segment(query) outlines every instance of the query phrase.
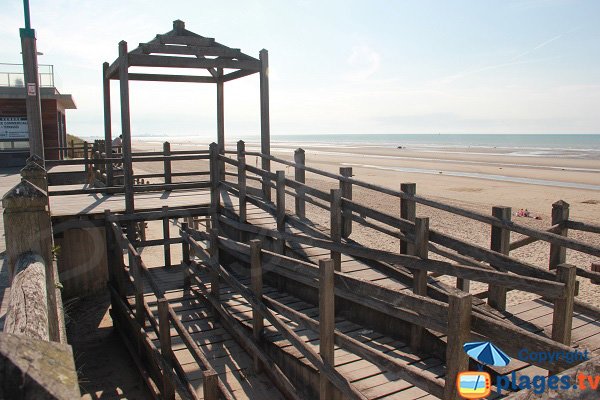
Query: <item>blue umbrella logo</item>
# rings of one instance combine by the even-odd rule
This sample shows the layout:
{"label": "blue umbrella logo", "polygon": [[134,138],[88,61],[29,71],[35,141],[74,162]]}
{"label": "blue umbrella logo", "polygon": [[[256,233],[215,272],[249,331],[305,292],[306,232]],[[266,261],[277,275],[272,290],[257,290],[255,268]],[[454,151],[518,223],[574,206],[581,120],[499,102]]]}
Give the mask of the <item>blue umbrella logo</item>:
{"label": "blue umbrella logo", "polygon": [[464,351],[472,358],[483,364],[500,367],[507,366],[511,359],[501,350],[496,346],[490,342],[468,342],[463,345]]}

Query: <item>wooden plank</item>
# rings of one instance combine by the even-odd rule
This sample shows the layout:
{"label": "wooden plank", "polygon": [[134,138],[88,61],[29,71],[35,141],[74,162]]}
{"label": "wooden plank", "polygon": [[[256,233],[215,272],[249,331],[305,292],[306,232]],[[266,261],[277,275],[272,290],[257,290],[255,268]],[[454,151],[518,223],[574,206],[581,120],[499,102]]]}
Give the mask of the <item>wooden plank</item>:
{"label": "wooden plank", "polygon": [[164,45],[170,44],[181,45],[186,45],[206,47],[207,46],[214,46],[215,42],[214,38],[209,38],[193,36],[183,36],[161,35],[157,35],[157,38],[160,43]]}
{"label": "wooden plank", "polygon": [[[328,363],[331,367],[335,365],[334,350],[335,335],[334,332],[335,326],[334,285],[334,265],[332,260],[320,260],[319,265],[319,332],[320,344],[319,353],[324,363]],[[326,374],[322,372],[320,374],[320,400],[327,400],[331,398],[333,388]]]}
{"label": "wooden plank", "polygon": [[136,81],[145,81],[168,82],[191,83],[217,83],[217,79],[213,77],[205,76],[186,75],[166,74],[160,74],[138,73],[129,73],[129,80]]}
{"label": "wooden plank", "polygon": [[213,68],[225,68],[247,70],[255,72],[260,70],[260,63],[252,60],[243,60],[221,59],[220,58],[212,59],[203,58],[203,59],[183,57],[146,55],[142,54],[129,54],[129,66],[136,66],[157,67],[166,68],[200,68],[204,69]]}
{"label": "wooden plank", "polygon": [[145,54],[149,54],[153,53],[160,54],[198,55],[207,56],[222,57],[235,58],[239,56],[241,52],[240,49],[222,47],[210,46],[189,45],[185,46],[173,46],[165,44],[154,44],[140,43],[140,47]]}

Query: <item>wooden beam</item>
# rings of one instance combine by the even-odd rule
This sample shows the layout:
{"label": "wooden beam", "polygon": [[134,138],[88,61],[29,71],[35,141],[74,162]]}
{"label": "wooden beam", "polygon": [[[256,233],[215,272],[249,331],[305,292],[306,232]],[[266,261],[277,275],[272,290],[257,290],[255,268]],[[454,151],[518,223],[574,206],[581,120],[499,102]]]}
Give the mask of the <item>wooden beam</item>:
{"label": "wooden beam", "polygon": [[556,341],[567,345],[571,344],[572,325],[574,300],[576,281],[576,270],[575,266],[567,264],[561,264],[557,266],[557,280],[565,284],[567,289],[567,296],[563,299],[556,299],[554,302],[554,307],[552,331],[552,339]]}
{"label": "wooden beam", "polygon": [[238,57],[241,53],[240,49],[211,46],[196,46],[192,45],[184,46],[173,46],[161,44],[152,44],[140,43],[140,47],[145,54],[168,54],[191,55],[211,56],[218,57],[234,58]]}
{"label": "wooden beam", "polygon": [[224,76],[220,79],[224,82],[227,82],[233,80],[250,75],[251,75],[257,72],[258,71],[248,70],[240,70],[236,71],[223,75]]}
{"label": "wooden beam", "polygon": [[[561,230],[556,233],[567,238],[568,235],[568,229],[567,224],[569,217],[569,204],[561,200],[552,204],[552,225],[561,224]],[[552,243],[550,247],[549,264],[549,269],[552,270],[557,268],[557,266],[566,262],[566,248]]]}
{"label": "wooden beam", "polygon": [[[493,226],[491,228],[491,250],[508,256],[510,251],[510,230],[500,228]],[[506,287],[495,285],[490,285],[488,291],[488,304],[492,307],[500,311],[504,311],[506,308]],[[493,216],[504,221],[510,221],[511,217],[511,207],[493,207],[492,212]]]}
{"label": "wooden beam", "polygon": [[164,56],[159,56],[140,54],[129,54],[130,66],[160,67],[173,68],[224,68],[248,70],[256,72],[260,70],[260,63],[252,60],[213,59],[203,59],[182,57]]}
{"label": "wooden beam", "polygon": [[129,79],[135,81],[148,81],[171,82],[200,83],[216,83],[217,81],[214,77],[204,76],[182,75],[156,74],[136,73],[129,73]]}
{"label": "wooden beam", "polygon": [[[323,362],[328,364],[333,368],[335,365],[334,353],[335,337],[335,308],[334,301],[335,297],[334,290],[334,269],[333,260],[319,260],[319,335],[320,343],[319,351]],[[320,371],[320,400],[330,400],[333,396],[332,387],[324,371]]]}
{"label": "wooden beam", "polygon": [[[250,243],[251,287],[254,295],[259,302],[262,302],[263,290],[263,274],[261,258],[262,242],[258,239],[250,240]],[[255,341],[259,342],[262,338],[264,327],[264,319],[254,308],[252,311],[252,320],[253,334]],[[256,373],[260,373],[262,369],[258,357],[254,356],[254,368]]]}
{"label": "wooden beam", "polygon": [[[300,218],[305,218],[305,202],[302,195],[303,194],[302,187],[299,187],[295,189],[297,194],[295,197],[295,211],[296,215]],[[294,153],[294,162],[299,165],[305,165],[305,151],[299,147]],[[295,174],[294,176],[294,180],[303,184],[305,183],[305,170],[301,168],[294,167]]]}
{"label": "wooden beam", "polygon": [[[106,61],[103,65],[103,84],[104,126],[105,152],[108,158],[112,156],[112,133],[111,110],[110,85],[110,80],[107,76],[109,66]],[[112,186],[113,182],[113,163],[106,164],[107,170],[107,179],[106,186]]]}
{"label": "wooden beam", "polygon": [[[269,80],[268,57],[268,51],[264,49],[260,51],[260,99],[261,121],[261,154],[270,155],[270,125],[269,102]],[[267,201],[271,201],[271,191],[264,179],[263,181],[262,190]],[[270,160],[261,156],[261,168],[270,173]]]}
{"label": "wooden beam", "polygon": [[212,46],[215,42],[214,38],[208,38],[193,36],[181,36],[161,35],[157,35],[157,38],[162,45],[167,44],[188,45],[205,47],[206,46]]}
{"label": "wooden beam", "polygon": [[[129,64],[128,59],[127,46],[127,42],[121,41],[119,44],[119,70],[120,92],[121,113],[123,160],[126,214],[134,214],[134,201],[132,163],[131,136],[130,111],[128,68]],[[133,224],[128,224],[128,237],[131,242],[134,239]]]}
{"label": "wooden beam", "polygon": [[471,295],[466,293],[458,295],[449,295],[448,318],[450,322],[448,326],[446,353],[446,361],[447,371],[445,379],[444,400],[453,400],[458,399],[456,380],[459,372],[467,371],[469,366],[469,357],[463,349],[463,344],[470,340],[471,332],[471,306],[472,302]]}
{"label": "wooden beam", "polygon": [[[404,220],[414,221],[416,216],[416,202],[406,198],[402,197],[400,199],[400,218]],[[401,240],[400,245],[400,253],[405,254],[414,255],[414,245],[404,240]],[[401,183],[401,192],[414,196],[416,192],[416,183]],[[400,231],[406,236],[407,231]]]}

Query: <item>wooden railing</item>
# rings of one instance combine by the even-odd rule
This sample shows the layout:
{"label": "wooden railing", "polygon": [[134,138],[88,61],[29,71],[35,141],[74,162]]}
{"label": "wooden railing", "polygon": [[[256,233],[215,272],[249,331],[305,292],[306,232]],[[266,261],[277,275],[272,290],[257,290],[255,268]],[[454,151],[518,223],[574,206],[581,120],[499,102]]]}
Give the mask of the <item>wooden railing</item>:
{"label": "wooden railing", "polygon": [[[124,339],[133,352],[137,352],[140,358],[141,347],[145,349],[145,354],[149,354],[153,363],[160,371],[159,384],[155,383],[139,361],[138,366],[142,371],[142,375],[156,398],[167,399],[175,399],[176,394],[183,399],[197,399],[200,395],[187,378],[182,366],[174,355],[171,340],[171,326],[175,329],[188,350],[201,369],[203,377],[203,397],[208,400],[233,399],[231,392],[223,383],[168,302],[163,291],[155,281],[142,259],[136,247],[128,240],[119,223],[123,222],[119,216],[113,215],[108,211],[105,212],[108,260],[110,268],[110,285],[113,307],[126,318],[131,328],[137,334],[132,344],[125,336]],[[147,282],[156,298],[157,312],[152,312],[144,295],[144,282]],[[149,325],[160,340],[160,352],[155,346],[144,329]],[[167,236],[161,243],[139,243],[144,246],[183,243],[182,240],[171,241]],[[164,215],[154,215],[152,219],[167,219],[171,216],[166,209]],[[123,251],[127,254],[129,261],[126,267],[123,258]],[[134,295],[129,300],[127,295],[132,291]]]}

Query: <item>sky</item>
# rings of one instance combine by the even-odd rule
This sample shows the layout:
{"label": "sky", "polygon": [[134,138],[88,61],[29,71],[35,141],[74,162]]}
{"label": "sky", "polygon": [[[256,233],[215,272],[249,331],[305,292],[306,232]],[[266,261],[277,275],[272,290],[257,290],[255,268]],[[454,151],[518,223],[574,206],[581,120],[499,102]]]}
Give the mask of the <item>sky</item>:
{"label": "sky", "polygon": [[[393,1],[231,0],[227,1],[81,0],[30,0],[32,27],[36,30],[40,64],[54,64],[58,91],[72,94],[79,109],[67,111],[67,132],[86,137],[103,136],[102,86],[101,71],[103,61],[113,62],[117,58],[118,41],[127,40],[130,49],[172,29],[172,20],[184,19],[187,29],[258,58],[261,48],[269,50],[271,134],[378,133],[600,133],[600,1],[551,0]],[[133,136],[160,135],[193,135],[211,137],[216,135],[216,85],[207,84],[131,82],[131,119]],[[225,134],[235,137],[260,134],[259,81],[257,74],[225,84]],[[0,24],[0,62],[21,62],[19,28],[24,26],[21,0],[3,0]],[[113,131],[120,131],[118,82],[112,81]]]}

